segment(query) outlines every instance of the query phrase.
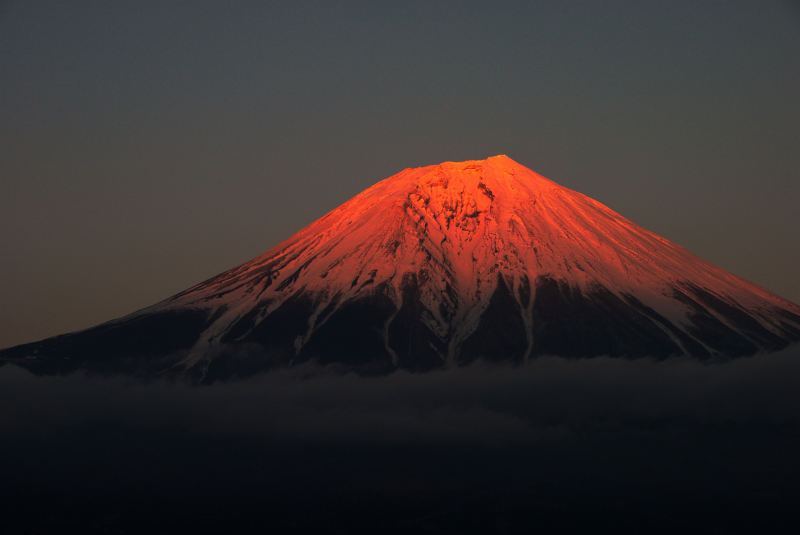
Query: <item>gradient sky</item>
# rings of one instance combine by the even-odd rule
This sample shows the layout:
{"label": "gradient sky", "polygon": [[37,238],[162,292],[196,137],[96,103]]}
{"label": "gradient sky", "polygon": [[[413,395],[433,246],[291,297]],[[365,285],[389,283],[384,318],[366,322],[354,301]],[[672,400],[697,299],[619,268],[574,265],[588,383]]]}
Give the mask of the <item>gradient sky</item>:
{"label": "gradient sky", "polygon": [[800,193],[800,5],[794,1],[575,1],[569,2],[398,2],[394,3],[316,2],[0,2],[0,348],[86,327],[146,306],[263,252],[373,183],[408,167],[505,154],[553,180],[591,196],[638,223],[726,269],[800,303],[800,249],[797,216]]}

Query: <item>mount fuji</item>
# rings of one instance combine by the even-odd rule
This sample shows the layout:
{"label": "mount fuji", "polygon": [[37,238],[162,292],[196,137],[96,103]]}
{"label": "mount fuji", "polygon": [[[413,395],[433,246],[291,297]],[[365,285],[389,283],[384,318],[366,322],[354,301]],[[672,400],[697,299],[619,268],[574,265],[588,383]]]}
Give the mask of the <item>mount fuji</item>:
{"label": "mount fuji", "polygon": [[265,253],[152,306],[95,327],[0,351],[0,358],[39,373],[64,373],[76,370],[144,375],[184,375],[206,382],[309,362],[370,374],[402,369],[418,372],[481,360],[523,363],[540,355],[575,357],[605,356],[666,358],[677,354],[714,360],[777,350],[800,340],[800,307],[709,263],[619,215],[602,204],[539,175],[502,154],[491,158],[407,169],[372,186]]}

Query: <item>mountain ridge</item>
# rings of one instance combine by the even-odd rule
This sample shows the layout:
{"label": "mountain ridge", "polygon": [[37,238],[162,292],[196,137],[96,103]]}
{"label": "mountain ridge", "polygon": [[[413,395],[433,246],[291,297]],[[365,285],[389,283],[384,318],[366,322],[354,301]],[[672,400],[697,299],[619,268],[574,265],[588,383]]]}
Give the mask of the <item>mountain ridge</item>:
{"label": "mountain ridge", "polygon": [[[800,339],[800,307],[762,288],[714,266],[586,196],[557,184],[501,154],[485,159],[408,168],[373,185],[261,255],[156,304],[104,325],[109,328],[171,316],[178,327],[165,328],[166,349],[154,348],[150,353],[172,355],[155,368],[196,374],[203,379],[310,360],[377,372],[401,368],[417,371],[472,362],[477,359],[523,362],[536,355],[592,356],[602,354],[630,357],[686,354],[701,358],[744,355],[781,348]],[[60,352],[54,338],[1,352],[5,354],[38,351],[32,360]],[[172,340],[185,329],[186,337]]]}

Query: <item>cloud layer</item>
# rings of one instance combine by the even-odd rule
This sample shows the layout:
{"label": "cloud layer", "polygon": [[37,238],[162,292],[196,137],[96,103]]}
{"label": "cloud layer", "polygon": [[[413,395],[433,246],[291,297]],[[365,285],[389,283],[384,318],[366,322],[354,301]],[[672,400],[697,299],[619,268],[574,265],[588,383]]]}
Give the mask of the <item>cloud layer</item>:
{"label": "cloud layer", "polygon": [[581,433],[650,427],[764,424],[795,427],[800,421],[800,348],[782,352],[718,364],[705,364],[690,359],[648,360],[539,358],[520,368],[481,365],[420,374],[398,372],[388,376],[365,378],[350,374],[335,374],[313,368],[299,368],[262,375],[251,379],[201,387],[156,381],[143,383],[123,378],[94,378],[77,374],[66,377],[35,377],[13,366],[0,367],[0,425],[9,433],[44,434],[93,421],[112,420],[133,428],[150,429],[169,427],[200,433],[247,436],[278,440],[357,441],[385,443],[469,442],[499,444],[569,437]]}
{"label": "cloud layer", "polygon": [[619,531],[622,520],[639,532],[655,527],[663,530],[768,528],[777,531],[791,525],[800,465],[796,452],[800,449],[800,349],[709,365],[687,359],[651,360],[541,358],[519,368],[480,365],[415,375],[403,372],[368,378],[316,368],[297,368],[212,386],[83,376],[37,377],[13,366],[0,366],[0,502],[15,514],[4,518],[13,528],[49,532],[68,525],[84,530],[212,529],[289,530],[303,524],[314,530],[334,525],[362,529],[445,532],[490,531],[499,525],[587,531],[602,526]]}

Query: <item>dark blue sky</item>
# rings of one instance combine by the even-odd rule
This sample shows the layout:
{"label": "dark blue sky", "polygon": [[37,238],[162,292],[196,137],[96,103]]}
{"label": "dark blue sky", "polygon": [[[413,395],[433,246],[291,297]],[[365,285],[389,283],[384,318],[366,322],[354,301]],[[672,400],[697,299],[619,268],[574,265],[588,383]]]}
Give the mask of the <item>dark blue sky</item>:
{"label": "dark blue sky", "polygon": [[365,3],[343,2],[0,2],[0,296],[0,347],[89,326],[147,305],[257,255],[373,183],[407,167],[506,154],[537,172],[590,196],[708,260],[796,301],[800,301],[800,252],[797,217],[800,194],[800,6],[794,1],[441,2]]}

